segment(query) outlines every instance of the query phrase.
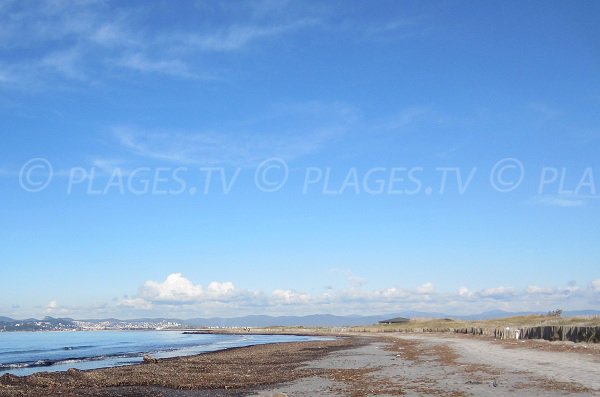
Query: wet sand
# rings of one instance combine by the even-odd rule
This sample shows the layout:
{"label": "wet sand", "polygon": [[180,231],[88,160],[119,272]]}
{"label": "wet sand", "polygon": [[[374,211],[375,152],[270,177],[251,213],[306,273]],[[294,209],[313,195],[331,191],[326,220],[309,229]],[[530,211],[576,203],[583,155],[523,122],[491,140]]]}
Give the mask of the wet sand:
{"label": "wet sand", "polygon": [[156,362],[125,367],[63,373],[41,373],[22,378],[0,377],[0,396],[163,396],[167,397],[204,396],[381,396],[600,396],[600,347],[596,345],[542,342],[498,341],[482,338],[441,334],[392,334],[363,334],[326,341],[274,344],[240,348],[194,356],[160,360]]}

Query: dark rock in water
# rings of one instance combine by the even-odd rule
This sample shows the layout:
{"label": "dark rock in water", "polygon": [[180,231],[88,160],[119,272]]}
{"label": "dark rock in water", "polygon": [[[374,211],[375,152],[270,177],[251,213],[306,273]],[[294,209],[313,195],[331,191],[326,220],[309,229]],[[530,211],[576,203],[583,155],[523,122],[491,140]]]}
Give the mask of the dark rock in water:
{"label": "dark rock in water", "polygon": [[146,353],[143,357],[143,362],[146,363],[157,363],[158,361],[158,359],[156,359],[147,354]]}

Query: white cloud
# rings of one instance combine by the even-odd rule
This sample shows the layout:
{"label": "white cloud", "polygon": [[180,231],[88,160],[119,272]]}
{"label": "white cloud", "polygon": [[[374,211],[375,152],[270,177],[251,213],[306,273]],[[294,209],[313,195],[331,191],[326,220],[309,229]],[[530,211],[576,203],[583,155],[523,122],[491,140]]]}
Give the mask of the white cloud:
{"label": "white cloud", "polygon": [[578,286],[574,283],[570,283],[567,287],[562,288],[550,287],[543,287],[535,285],[529,285],[526,290],[527,294],[534,296],[535,295],[543,295],[550,298],[555,297],[567,297],[576,292],[580,290]]}
{"label": "white cloud", "polygon": [[138,295],[142,298],[152,302],[188,302],[200,299],[203,297],[203,289],[201,285],[195,285],[179,273],[172,273],[163,282],[147,281],[141,288]]}
{"label": "white cloud", "polygon": [[142,298],[125,298],[120,301],[118,305],[120,306],[137,309],[145,310],[149,310],[153,308],[153,304],[150,302]]}
{"label": "white cloud", "polygon": [[310,300],[310,296],[304,293],[300,293],[292,290],[287,290],[277,289],[272,292],[272,302],[276,304],[307,304]]}
{"label": "white cloud", "polygon": [[498,286],[500,287],[489,288],[480,290],[475,293],[480,297],[485,298],[497,299],[499,300],[509,298],[515,294],[515,289],[510,287]]}
{"label": "white cloud", "polygon": [[136,296],[123,299],[119,302],[120,305],[139,309],[150,309],[158,305],[183,305],[206,304],[214,304],[220,302],[242,302],[247,299],[254,298],[258,298],[257,294],[242,290],[237,289],[232,282],[219,282],[215,281],[211,282],[205,287],[199,284],[195,284],[180,273],[172,273],[162,282],[150,280],[147,281],[140,287]]}
{"label": "white cloud", "polygon": [[47,306],[47,310],[50,311],[55,310],[58,306],[58,302],[55,300],[53,300],[49,302]]}
{"label": "white cloud", "polygon": [[[588,288],[580,288],[572,282],[562,287],[548,287],[532,285],[522,289],[503,286],[473,290],[462,286],[457,292],[438,292],[432,282],[427,282],[416,288],[409,289],[396,286],[378,289],[351,286],[339,289],[325,288],[308,292],[286,287],[280,287],[266,293],[260,290],[239,289],[231,282],[210,282],[204,286],[196,284],[179,273],[172,273],[162,281],[145,281],[135,296],[130,296],[119,300],[113,309],[122,313],[137,313],[134,315],[177,316],[184,318],[213,315],[218,316],[230,316],[252,314],[265,314],[278,315],[323,313],[342,314],[381,314],[412,310],[464,314],[500,309],[510,311],[535,311],[544,313],[557,307],[564,309],[581,309],[593,307],[600,299],[600,280],[593,280]],[[48,305],[48,312],[56,313],[62,310],[55,301],[54,306]],[[104,314],[107,307],[101,307]]]}
{"label": "white cloud", "polygon": [[225,282],[221,283],[217,282],[210,282],[207,288],[207,295],[215,297],[223,297],[232,295],[235,291],[235,287],[233,283],[229,282]]}
{"label": "white cloud", "polygon": [[430,282],[428,282],[416,288],[417,293],[422,294],[430,294],[434,292],[435,290],[434,285]]}
{"label": "white cloud", "polygon": [[388,299],[406,298],[410,293],[409,291],[399,288],[395,287],[391,287],[380,291],[377,291],[376,294]]}
{"label": "white cloud", "polygon": [[47,305],[45,311],[46,314],[52,316],[66,315],[70,312],[67,308],[61,307],[57,301],[58,300],[51,300]]}
{"label": "white cloud", "polygon": [[554,289],[550,288],[546,288],[534,285],[529,285],[527,288],[527,293],[532,294],[545,294],[552,293]]}

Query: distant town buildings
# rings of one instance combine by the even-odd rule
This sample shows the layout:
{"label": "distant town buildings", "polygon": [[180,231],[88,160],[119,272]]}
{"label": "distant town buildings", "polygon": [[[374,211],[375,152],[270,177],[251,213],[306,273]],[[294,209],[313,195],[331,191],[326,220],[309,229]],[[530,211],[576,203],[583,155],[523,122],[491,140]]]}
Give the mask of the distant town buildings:
{"label": "distant town buildings", "polygon": [[42,320],[29,319],[27,320],[20,320],[0,321],[0,332],[15,331],[83,331],[106,330],[158,330],[177,329],[184,326],[178,322],[163,320],[90,320],[86,321],[67,319],[58,319],[47,317]]}

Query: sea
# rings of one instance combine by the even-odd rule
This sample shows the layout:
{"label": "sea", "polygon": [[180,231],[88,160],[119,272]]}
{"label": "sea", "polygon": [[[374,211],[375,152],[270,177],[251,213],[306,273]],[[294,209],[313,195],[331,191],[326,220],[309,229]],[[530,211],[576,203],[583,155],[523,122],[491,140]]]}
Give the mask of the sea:
{"label": "sea", "polygon": [[293,342],[326,339],[317,337],[288,335],[238,335],[216,334],[185,334],[180,331],[78,331],[74,332],[0,332],[0,375],[7,373],[22,376],[43,371],[67,371],[70,367],[82,370],[135,364],[142,362],[144,353],[156,358],[164,358],[191,355],[237,347],[282,342]]}

